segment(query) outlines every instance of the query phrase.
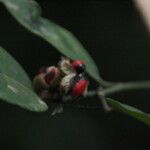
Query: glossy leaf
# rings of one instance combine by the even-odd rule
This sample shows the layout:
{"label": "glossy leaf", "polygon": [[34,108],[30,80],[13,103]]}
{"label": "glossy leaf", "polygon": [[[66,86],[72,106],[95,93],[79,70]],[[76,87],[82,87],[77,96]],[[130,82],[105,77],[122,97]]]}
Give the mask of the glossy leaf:
{"label": "glossy leaf", "polygon": [[139,120],[140,121],[141,121],[147,124],[148,125],[150,125],[150,114],[143,112],[140,110],[131,106],[129,106],[125,104],[119,102],[109,98],[107,98],[107,102],[114,108],[112,109],[119,111],[123,113],[131,116]]}
{"label": "glossy leaf", "polygon": [[0,73],[6,74],[8,76],[23,84],[24,85],[29,88],[32,89],[32,84],[29,78],[26,73],[17,61],[9,54],[1,47],[0,48]]}
{"label": "glossy leaf", "polygon": [[40,7],[35,1],[31,0],[0,0],[5,5],[8,10],[21,24],[32,32],[41,37],[45,40],[50,43],[58,50],[63,54],[70,58],[75,59],[80,59],[86,62],[87,66],[87,71],[94,79],[100,83],[104,81],[100,78],[99,73],[96,64],[85,49],[72,33],[71,33],[62,27],[58,25],[53,22],[42,17],[41,16],[41,11]]}
{"label": "glossy leaf", "polygon": [[12,104],[14,104],[29,110],[38,112],[45,111],[46,111],[48,107],[47,106],[42,100],[40,100],[38,96],[31,90],[27,88],[23,85],[11,78],[3,74],[0,74],[0,99]]}

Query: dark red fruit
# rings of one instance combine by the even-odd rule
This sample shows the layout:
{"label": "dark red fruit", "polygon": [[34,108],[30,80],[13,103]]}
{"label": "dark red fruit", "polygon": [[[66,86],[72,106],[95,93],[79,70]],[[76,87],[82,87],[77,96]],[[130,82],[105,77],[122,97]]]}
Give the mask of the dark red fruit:
{"label": "dark red fruit", "polygon": [[56,72],[54,67],[50,72],[46,73],[46,76],[45,74],[44,78],[47,84],[48,84],[52,83],[50,82],[55,78]]}

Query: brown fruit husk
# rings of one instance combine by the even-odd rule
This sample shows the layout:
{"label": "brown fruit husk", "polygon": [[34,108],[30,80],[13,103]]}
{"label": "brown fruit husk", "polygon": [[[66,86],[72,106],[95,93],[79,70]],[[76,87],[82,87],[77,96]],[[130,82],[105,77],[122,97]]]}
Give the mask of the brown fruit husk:
{"label": "brown fruit husk", "polygon": [[36,76],[35,76],[33,80],[33,86],[36,93],[39,93],[44,90],[48,90],[49,87],[46,83],[44,79],[45,74],[40,74]]}
{"label": "brown fruit husk", "polygon": [[71,63],[70,59],[65,57],[61,57],[61,59],[58,64],[58,68],[60,69],[62,76],[68,75],[74,73],[75,72],[71,65]]}
{"label": "brown fruit husk", "polygon": [[72,81],[76,75],[75,73],[70,73],[72,74],[69,74],[62,78],[61,82],[60,83],[60,93],[64,95],[65,95],[66,93],[67,95],[70,90]]}

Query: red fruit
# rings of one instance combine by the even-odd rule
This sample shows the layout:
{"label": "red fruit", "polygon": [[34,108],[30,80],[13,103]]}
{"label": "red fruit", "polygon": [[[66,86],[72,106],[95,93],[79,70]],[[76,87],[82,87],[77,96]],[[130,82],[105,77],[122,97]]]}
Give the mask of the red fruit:
{"label": "red fruit", "polygon": [[51,71],[47,73],[46,74],[44,77],[45,80],[47,84],[50,84],[51,82],[54,78],[56,74],[56,69],[54,68],[52,69],[51,70]]}
{"label": "red fruit", "polygon": [[77,81],[74,85],[72,89],[71,95],[74,97],[82,96],[86,90],[88,86],[88,80],[84,79],[81,79]]}
{"label": "red fruit", "polygon": [[54,85],[58,84],[58,81],[60,77],[60,72],[58,68],[54,66],[50,66],[49,68],[48,66],[46,73],[44,77],[46,83],[51,86],[56,86]]}
{"label": "red fruit", "polygon": [[72,67],[77,73],[81,73],[85,72],[86,67],[84,62],[80,60],[76,60],[71,63]]}
{"label": "red fruit", "polygon": [[83,61],[79,60],[75,60],[72,62],[72,66],[76,71],[76,68],[80,65],[85,64]]}
{"label": "red fruit", "polygon": [[56,88],[59,84],[60,76],[60,72],[58,68],[54,66],[50,66],[50,67],[41,68],[39,71],[39,74],[36,75],[33,80],[33,84],[35,92],[43,99],[44,97],[45,99],[47,95],[46,95],[47,93],[49,97],[52,93],[53,96],[53,93]]}

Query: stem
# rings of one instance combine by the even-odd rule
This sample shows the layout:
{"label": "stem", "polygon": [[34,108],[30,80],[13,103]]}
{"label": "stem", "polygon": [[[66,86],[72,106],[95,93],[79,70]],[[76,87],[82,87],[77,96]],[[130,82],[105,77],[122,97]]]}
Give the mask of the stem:
{"label": "stem", "polygon": [[108,104],[106,100],[105,95],[101,93],[101,90],[103,90],[103,88],[100,88],[98,92],[97,93],[97,94],[99,97],[101,101],[103,107],[106,113],[110,112],[112,109]]}
{"label": "stem", "polygon": [[111,87],[107,88],[100,92],[103,93],[101,94],[108,95],[113,94],[119,92],[133,90],[139,90],[146,89],[150,89],[150,81],[141,81],[139,82],[131,82],[123,83],[119,83]]}
{"label": "stem", "polygon": [[[112,86],[108,87],[104,89],[101,87],[97,90],[93,90],[86,92],[83,96],[84,98],[89,97],[98,96],[101,101],[102,104],[104,109],[107,112],[109,112],[113,109],[107,104],[107,100],[106,102],[105,96],[119,92],[133,90],[139,90],[146,89],[150,89],[150,81],[140,81],[138,82],[131,82],[121,83],[117,83]],[[63,98],[63,101],[66,102],[72,99],[71,95]]]}
{"label": "stem", "polygon": [[[118,83],[113,86],[103,89],[93,90],[87,92],[82,96],[86,98],[87,97],[92,97],[97,95],[98,96],[104,96],[112,94],[119,92],[126,91],[135,90],[150,89],[150,81],[142,81],[138,82],[130,82],[122,83]],[[64,97],[64,101],[69,101],[67,100],[73,99],[69,96],[65,96],[67,97]]]}
{"label": "stem", "polygon": [[96,95],[97,95],[97,90],[92,90],[87,92],[82,96],[85,97],[92,97]]}
{"label": "stem", "polygon": [[99,78],[99,84],[104,87],[106,88],[114,85],[115,84],[117,83],[115,83],[110,81],[106,81],[101,78],[100,80]]}
{"label": "stem", "polygon": [[150,81],[140,81],[138,82],[130,82],[122,83],[118,83],[113,86],[103,89],[104,88],[99,88],[97,92],[95,91],[90,91],[83,96],[87,97],[97,95],[98,95],[98,96],[100,99],[102,103],[103,107],[106,112],[110,112],[112,109],[107,103],[106,99],[105,98],[106,95],[114,94],[115,93],[124,91],[133,90],[149,89],[150,89]]}

